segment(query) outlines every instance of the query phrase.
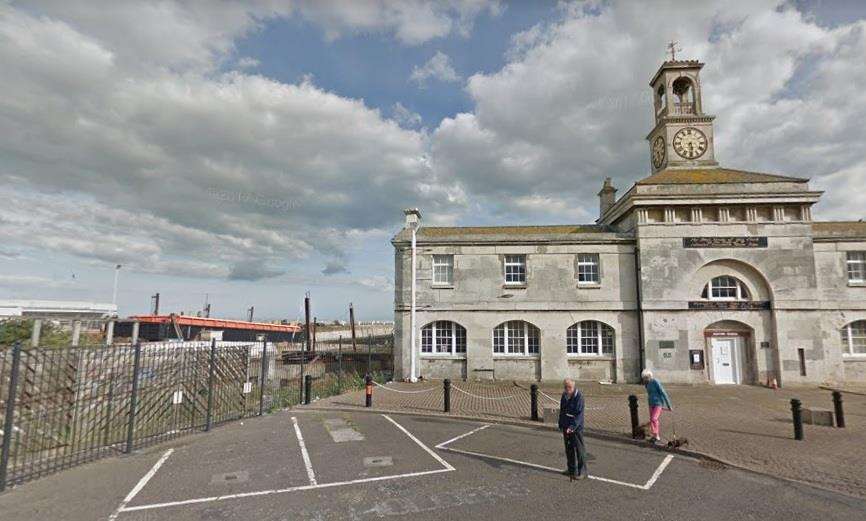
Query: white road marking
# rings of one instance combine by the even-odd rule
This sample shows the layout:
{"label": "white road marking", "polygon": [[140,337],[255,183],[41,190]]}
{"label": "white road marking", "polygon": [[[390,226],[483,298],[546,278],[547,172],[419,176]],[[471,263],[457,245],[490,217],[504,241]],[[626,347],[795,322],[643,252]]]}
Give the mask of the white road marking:
{"label": "white road marking", "polygon": [[469,436],[487,428],[491,426],[490,424],[485,424],[481,426],[468,432],[463,434],[441,443],[435,446],[436,449],[441,449],[448,445],[457,441],[461,439]]}
{"label": "white road marking", "polygon": [[311,485],[315,486],[317,483],[309,455],[307,451],[299,425],[296,417],[291,417],[292,420],[304,463],[309,480]]}
{"label": "white road marking", "polygon": [[[126,512],[156,509],[237,499],[320,489],[382,481],[416,477],[436,474],[454,471],[456,469],[393,419],[386,415],[382,415],[441,464],[443,468],[434,470],[415,472],[396,475],[365,478],[339,482],[317,484],[313,482],[309,485],[298,486],[280,489],[265,490],[234,494],[199,498],[121,508],[118,512]],[[299,443],[303,446],[303,441],[296,418],[292,417],[293,422],[299,439]],[[302,454],[306,454],[306,449],[302,448]],[[306,465],[309,457],[304,457]],[[308,465],[308,472],[313,471]],[[476,429],[471,432],[476,432],[482,429]]]}
{"label": "white road marking", "polygon": [[[492,425],[486,424],[478,428],[440,444],[436,446],[437,449],[467,455],[485,458],[552,472],[561,473],[562,469],[555,468],[528,462],[481,453],[451,448],[447,445],[476,433]],[[669,454],[655,470],[650,479],[644,485],[625,482],[593,475],[589,475],[589,479],[595,480],[641,490],[649,490],[655,483],[670,463],[674,456]]]}
{"label": "white road marking", "polygon": [[233,499],[286,493],[300,491],[315,490],[334,487],[405,478],[449,472],[455,469],[447,469],[443,468],[434,470],[387,476],[373,477],[340,482],[326,483],[314,485],[306,485],[280,489],[258,491],[228,495],[198,498],[194,499],[129,507],[125,508],[124,512],[155,509],[177,506],[212,502]]}
{"label": "white road marking", "polygon": [[126,511],[126,506],[131,502],[144,487],[153,477],[160,468],[174,451],[174,449],[168,449],[163,455],[143,477],[139,481],[131,491],[127,495],[120,504],[116,511],[107,519],[110,521],[114,521],[122,511]]}
{"label": "white road marking", "polygon": [[452,466],[417,438],[401,425],[391,418],[390,416],[383,414],[382,416],[392,423],[429,454],[447,469],[450,470],[456,470]]}
{"label": "white road marking", "polygon": [[675,456],[669,453],[663,461],[655,471],[652,476],[647,482],[644,486],[646,490],[649,490],[655,483],[670,463]]}

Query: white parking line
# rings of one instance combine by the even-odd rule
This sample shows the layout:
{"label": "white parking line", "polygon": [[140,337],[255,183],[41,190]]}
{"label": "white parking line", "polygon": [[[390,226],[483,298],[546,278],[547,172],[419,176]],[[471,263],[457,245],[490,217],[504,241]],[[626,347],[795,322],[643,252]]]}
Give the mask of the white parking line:
{"label": "white parking line", "polygon": [[[130,507],[122,506],[117,513],[156,509],[206,503],[236,499],[296,492],[383,481],[430,475],[454,471],[456,469],[401,425],[387,415],[382,415],[441,464],[444,468],[387,476],[383,476],[329,483],[313,483],[307,485],[234,494],[229,495],[205,497],[169,502],[149,504]],[[302,439],[296,418],[292,418],[300,442]],[[305,458],[305,466],[309,460]],[[307,469],[312,470],[311,465]],[[304,454],[307,449],[303,449]]]}
{"label": "white parking line", "polygon": [[315,486],[317,483],[311,461],[304,442],[296,417],[291,417],[292,420],[297,439],[299,444],[307,474],[311,485]]}
{"label": "white parking line", "polygon": [[491,426],[490,424],[485,424],[481,426],[468,432],[448,440],[437,445],[435,448],[440,449],[444,448],[444,447],[461,439],[469,436],[487,428]]}
{"label": "white parking line", "polygon": [[114,521],[122,511],[125,511],[126,507],[153,477],[159,469],[173,452],[175,449],[168,449],[163,455],[143,477],[139,481],[127,495],[121,503],[115,512],[110,515],[108,519],[110,521]]}
{"label": "white parking line", "polygon": [[[560,473],[564,470],[563,469],[550,467],[533,463],[481,453],[447,447],[447,445],[476,433],[490,426],[490,424],[486,424],[474,430],[437,445],[437,449],[443,450],[455,453],[490,459],[541,470]],[[669,453],[655,470],[650,479],[644,484],[635,484],[598,476],[590,475],[589,479],[595,480],[641,490],[649,490],[655,483],[670,463],[674,456]]]}
{"label": "white parking line", "polygon": [[417,444],[447,469],[450,470],[455,470],[453,466],[452,466],[417,438],[401,425],[391,418],[390,416],[383,414],[382,416],[388,420],[404,433]]}

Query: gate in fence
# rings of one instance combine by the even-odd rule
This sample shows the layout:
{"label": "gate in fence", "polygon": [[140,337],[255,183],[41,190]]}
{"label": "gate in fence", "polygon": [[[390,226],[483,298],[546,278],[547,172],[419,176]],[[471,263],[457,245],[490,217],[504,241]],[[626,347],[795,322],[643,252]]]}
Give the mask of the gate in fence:
{"label": "gate in fence", "polygon": [[200,342],[181,342],[115,346],[23,349],[19,346],[0,352],[0,410],[4,415],[0,464],[0,489],[105,456],[125,452],[192,432],[209,429],[213,425],[260,413],[262,344],[219,345]]}
{"label": "gate in fence", "polygon": [[0,348],[0,446],[0,489],[106,456],[123,453],[227,422],[300,403],[303,375],[313,376],[313,396],[329,396],[362,385],[364,373],[391,375],[391,351],[344,353],[339,349],[295,357],[290,349],[279,355],[273,343],[213,342],[164,342],[128,345],[50,348]]}

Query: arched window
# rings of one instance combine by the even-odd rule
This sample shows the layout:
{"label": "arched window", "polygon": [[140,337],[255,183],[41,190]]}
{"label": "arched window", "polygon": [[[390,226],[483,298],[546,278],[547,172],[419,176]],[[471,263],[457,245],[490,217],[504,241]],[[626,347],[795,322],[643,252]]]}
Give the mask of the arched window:
{"label": "arched window", "polygon": [[710,300],[725,301],[747,301],[752,299],[748,289],[743,282],[736,278],[731,276],[720,276],[712,279],[710,283],[705,287],[702,294],[702,298]]}
{"label": "arched window", "polygon": [[606,324],[596,321],[589,321],[578,322],[567,329],[567,354],[572,355],[607,356],[613,356],[615,345],[614,329]]}
{"label": "arched window", "polygon": [[444,355],[451,355],[462,354],[466,352],[466,332],[465,328],[455,322],[447,321],[436,321],[424,326],[421,330],[421,353]]}
{"label": "arched window", "polygon": [[493,350],[494,354],[510,355],[531,355],[539,353],[540,335],[539,329],[530,323],[522,321],[508,321],[497,326],[493,331]]}
{"label": "arched window", "polygon": [[866,319],[848,324],[842,329],[843,345],[843,353],[847,355],[860,356],[866,356]]}
{"label": "arched window", "polygon": [[672,84],[672,93],[676,96],[675,109],[674,113],[681,114],[691,114],[695,113],[694,94],[694,89],[691,80],[685,77],[679,77]]}

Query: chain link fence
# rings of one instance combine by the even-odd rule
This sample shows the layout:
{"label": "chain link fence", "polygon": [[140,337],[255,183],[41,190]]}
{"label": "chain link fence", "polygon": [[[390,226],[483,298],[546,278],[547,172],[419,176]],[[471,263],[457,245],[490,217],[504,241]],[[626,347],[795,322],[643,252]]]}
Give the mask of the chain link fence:
{"label": "chain link fence", "polygon": [[[263,342],[159,342],[128,345],[46,348],[0,347],[0,414],[3,422],[0,434],[0,490],[106,456],[123,453],[195,432],[206,431],[219,424],[257,415],[361,387],[366,373],[381,381],[389,380],[392,370],[391,343],[344,353],[341,348],[308,352]],[[309,396],[304,397],[304,376],[311,382]]]}

